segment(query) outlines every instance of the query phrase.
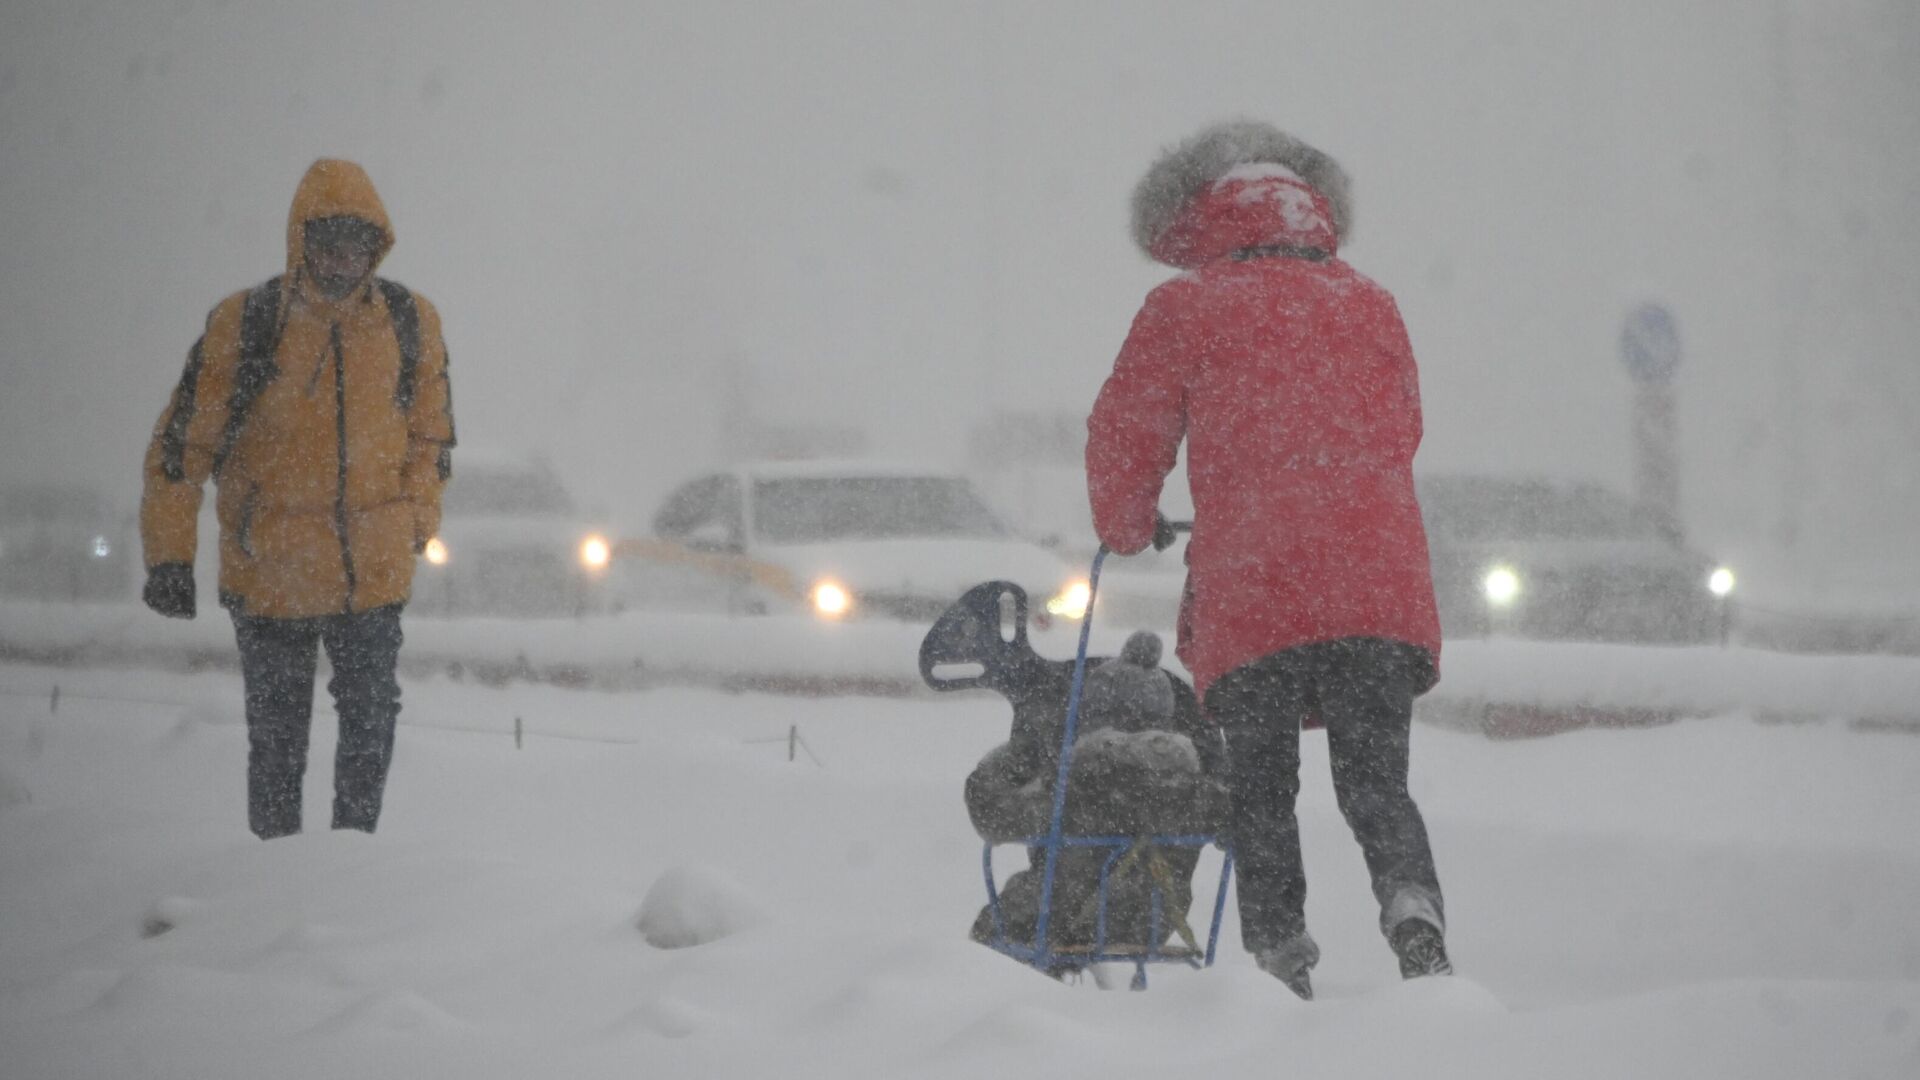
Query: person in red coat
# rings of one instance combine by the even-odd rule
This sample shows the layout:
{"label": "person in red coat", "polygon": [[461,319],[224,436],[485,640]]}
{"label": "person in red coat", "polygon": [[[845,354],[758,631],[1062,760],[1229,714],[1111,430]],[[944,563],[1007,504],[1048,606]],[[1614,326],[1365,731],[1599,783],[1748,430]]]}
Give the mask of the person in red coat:
{"label": "person in red coat", "polygon": [[1306,998],[1319,952],[1304,924],[1305,883],[1295,811],[1301,727],[1326,727],[1338,804],[1365,853],[1385,933],[1405,977],[1449,973],[1441,894],[1424,824],[1407,788],[1412,701],[1437,682],[1440,636],[1427,544],[1410,467],[1423,432],[1417,374],[1407,333],[1391,294],[1337,257],[1352,218],[1348,178],[1328,155],[1265,124],[1241,121],[1211,127],[1162,154],[1133,193],[1133,236],[1149,256],[1183,272],[1148,294],[1090,415],[1086,462],[1095,528],[1104,544],[1123,555],[1172,541],[1156,505],[1184,437],[1195,513],[1177,647],[1212,718],[1225,730],[1232,757],[1232,836],[1243,941],[1260,965]]}

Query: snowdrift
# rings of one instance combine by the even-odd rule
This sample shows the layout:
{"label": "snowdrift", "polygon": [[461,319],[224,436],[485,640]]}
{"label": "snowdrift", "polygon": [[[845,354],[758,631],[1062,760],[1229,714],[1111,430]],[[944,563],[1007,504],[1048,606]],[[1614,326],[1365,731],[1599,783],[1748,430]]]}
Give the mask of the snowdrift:
{"label": "snowdrift", "polygon": [[[1736,647],[1653,647],[1497,640],[1450,640],[1445,647],[1441,685],[1419,703],[1422,720],[1499,736],[1546,734],[1590,726],[1641,726],[1742,711],[1764,720],[1802,722],[1836,719],[1871,727],[1920,731],[1920,657],[1805,655]],[[808,693],[916,694],[922,690],[915,668],[921,628],[884,621],[828,622],[786,615],[745,618],[662,613],[631,613],[617,616],[543,620],[409,618],[402,666],[415,673],[439,672],[495,684],[520,681],[619,689],[668,684]],[[217,609],[191,622],[167,621],[133,605],[65,605],[0,602],[0,658],[75,666],[141,666],[180,670],[235,667],[231,624]],[[1034,632],[1035,647],[1045,656],[1072,656],[1076,628],[1063,624]],[[1116,652],[1126,630],[1095,624],[1094,652]]]}

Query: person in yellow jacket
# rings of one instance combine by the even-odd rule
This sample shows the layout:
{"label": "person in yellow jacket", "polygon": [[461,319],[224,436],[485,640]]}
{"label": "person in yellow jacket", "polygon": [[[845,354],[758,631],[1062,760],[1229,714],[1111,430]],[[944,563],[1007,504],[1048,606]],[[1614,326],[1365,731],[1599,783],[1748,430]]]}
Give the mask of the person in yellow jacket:
{"label": "person in yellow jacket", "polygon": [[329,684],[340,719],[332,827],[373,831],[379,817],[399,707],[400,610],[409,597],[416,556],[437,530],[454,437],[446,353],[437,312],[425,299],[373,273],[395,240],[390,220],[368,176],[353,162],[325,159],[311,165],[298,187],[288,219],[286,272],[222,301],[210,314],[146,451],[140,523],[148,576],[143,601],[162,616],[192,619],[196,608],[193,562],[203,486],[213,479],[220,532],[219,602],[233,617],[242,665],[249,736],[249,820],[262,839],[298,832],[317,656],[323,644],[335,673]]}

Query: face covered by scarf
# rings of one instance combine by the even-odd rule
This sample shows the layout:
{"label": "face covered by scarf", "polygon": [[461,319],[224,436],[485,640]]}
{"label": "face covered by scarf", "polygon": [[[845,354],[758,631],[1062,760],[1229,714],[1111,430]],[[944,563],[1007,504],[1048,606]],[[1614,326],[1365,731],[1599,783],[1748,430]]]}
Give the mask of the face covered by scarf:
{"label": "face covered by scarf", "polygon": [[307,276],[326,299],[337,301],[344,298],[367,280],[384,246],[385,236],[379,226],[359,218],[348,216],[334,216],[307,221],[304,228],[304,260]]}

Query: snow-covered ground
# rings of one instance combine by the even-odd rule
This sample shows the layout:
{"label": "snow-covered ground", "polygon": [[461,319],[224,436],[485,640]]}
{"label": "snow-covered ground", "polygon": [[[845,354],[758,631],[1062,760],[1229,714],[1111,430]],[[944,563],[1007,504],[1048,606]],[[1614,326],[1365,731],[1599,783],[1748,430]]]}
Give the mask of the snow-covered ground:
{"label": "snow-covered ground", "polygon": [[[750,1077],[1049,1076],[1550,1077],[1920,1077],[1920,738],[1827,724],[1762,724],[1744,716],[1508,742],[1423,725],[1417,732],[1415,786],[1436,840],[1461,977],[1401,984],[1377,932],[1360,859],[1333,806],[1321,739],[1308,737],[1303,824],[1313,888],[1309,914],[1325,952],[1315,1004],[1300,1003],[1241,954],[1230,910],[1221,963],[1207,973],[1157,969],[1145,995],[1053,983],[964,940],[979,901],[978,848],[961,809],[960,779],[1007,724],[998,699],[792,699],[679,688],[622,694],[410,680],[385,820],[378,836],[318,833],[262,844],[245,833],[239,688],[232,675],[89,671],[0,665],[0,1074],[12,1080],[87,1077]],[[323,709],[308,787],[308,821],[325,821],[332,726]],[[793,724],[819,761],[788,762],[785,736]],[[655,948],[678,934],[720,939],[688,948]]]}

